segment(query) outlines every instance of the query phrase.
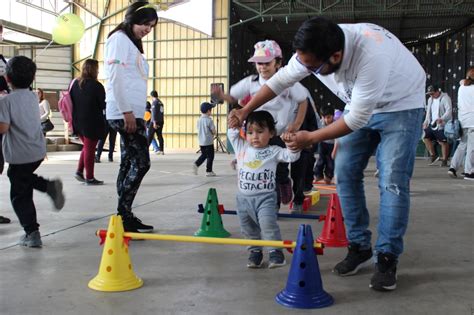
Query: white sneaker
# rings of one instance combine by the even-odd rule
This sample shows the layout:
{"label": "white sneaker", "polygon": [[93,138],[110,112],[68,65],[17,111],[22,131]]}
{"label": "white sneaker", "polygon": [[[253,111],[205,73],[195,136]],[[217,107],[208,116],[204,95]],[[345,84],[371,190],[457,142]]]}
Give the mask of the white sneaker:
{"label": "white sneaker", "polygon": [[193,163],[192,168],[193,166],[193,173],[194,175],[198,175],[198,166],[197,165]]}
{"label": "white sneaker", "polygon": [[206,175],[208,177],[213,177],[217,175],[215,173],[211,171],[212,172],[207,172]]}

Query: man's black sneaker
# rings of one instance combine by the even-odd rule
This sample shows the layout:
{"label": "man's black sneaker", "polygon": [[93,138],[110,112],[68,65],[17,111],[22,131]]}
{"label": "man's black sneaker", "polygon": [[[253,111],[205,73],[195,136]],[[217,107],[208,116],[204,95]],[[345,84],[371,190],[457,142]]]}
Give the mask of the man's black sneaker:
{"label": "man's black sneaker", "polygon": [[250,253],[247,264],[248,269],[249,268],[261,268],[263,264],[263,254],[261,250],[251,250]]}
{"label": "man's black sneaker", "polygon": [[282,251],[280,250],[271,250],[269,254],[269,263],[268,268],[271,269],[281,267],[286,265],[286,262],[285,257]]}
{"label": "man's black sneaker", "polygon": [[448,167],[448,161],[446,160],[441,160],[441,167]]}
{"label": "man's black sneaker", "polygon": [[453,168],[449,168],[448,173],[448,175],[452,178],[457,178],[456,170]]}
{"label": "man's black sneaker", "polygon": [[344,260],[340,262],[334,267],[333,272],[334,273],[340,276],[348,276],[356,274],[360,269],[371,264],[372,250],[371,248],[364,250],[360,250],[360,245],[355,243],[351,243],[348,247],[348,253]]}
{"label": "man's black sneaker", "polygon": [[123,216],[123,221],[124,231],[126,232],[145,233],[149,233],[153,231],[154,227],[150,225],[143,224],[141,220],[136,217],[132,214],[130,216],[124,217]]}
{"label": "man's black sneaker", "polygon": [[464,177],[465,180],[474,180],[474,173],[469,173],[471,174],[465,174]]}
{"label": "man's black sneaker", "polygon": [[439,161],[439,156],[435,155],[430,157],[430,161],[429,165],[435,165],[436,162]]}
{"label": "man's black sneaker", "polygon": [[375,290],[380,291],[391,291],[396,289],[396,284],[397,278],[396,273],[397,261],[397,257],[390,253],[379,253],[377,256],[377,261],[376,265],[375,272],[372,277],[369,287]]}

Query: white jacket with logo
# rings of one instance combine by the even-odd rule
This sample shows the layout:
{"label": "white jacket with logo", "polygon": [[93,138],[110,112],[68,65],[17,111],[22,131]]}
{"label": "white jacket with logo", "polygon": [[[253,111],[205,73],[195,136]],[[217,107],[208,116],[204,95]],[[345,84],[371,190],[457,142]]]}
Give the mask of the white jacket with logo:
{"label": "white jacket with logo", "polygon": [[145,58],[125,33],[121,31],[117,31],[108,38],[105,44],[104,55],[104,65],[106,80],[105,88],[106,92],[106,117],[111,120],[118,119],[123,119],[123,112],[133,111],[135,118],[143,118],[145,112],[147,97],[147,83],[149,66]]}

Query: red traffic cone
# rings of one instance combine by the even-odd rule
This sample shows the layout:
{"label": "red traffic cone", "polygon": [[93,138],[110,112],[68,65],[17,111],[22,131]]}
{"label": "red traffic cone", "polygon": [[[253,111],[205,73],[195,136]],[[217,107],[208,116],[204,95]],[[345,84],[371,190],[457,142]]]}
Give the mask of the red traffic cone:
{"label": "red traffic cone", "polygon": [[344,221],[340,204],[337,194],[331,194],[331,198],[327,210],[327,214],[324,219],[325,221],[321,235],[316,240],[328,247],[346,247],[348,243],[345,230]]}

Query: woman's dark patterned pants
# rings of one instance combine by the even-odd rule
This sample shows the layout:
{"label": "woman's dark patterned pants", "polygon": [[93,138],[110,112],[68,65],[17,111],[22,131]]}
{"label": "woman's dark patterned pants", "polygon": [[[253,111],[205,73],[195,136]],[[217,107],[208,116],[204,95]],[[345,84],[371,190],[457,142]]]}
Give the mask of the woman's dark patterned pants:
{"label": "woman's dark patterned pants", "polygon": [[136,119],[137,129],[133,134],[126,133],[123,120],[108,120],[109,126],[120,134],[121,142],[121,161],[117,181],[118,204],[117,208],[118,214],[124,218],[131,215],[132,204],[139,188],[142,180],[150,167],[150,159],[145,124],[143,119]]}

